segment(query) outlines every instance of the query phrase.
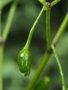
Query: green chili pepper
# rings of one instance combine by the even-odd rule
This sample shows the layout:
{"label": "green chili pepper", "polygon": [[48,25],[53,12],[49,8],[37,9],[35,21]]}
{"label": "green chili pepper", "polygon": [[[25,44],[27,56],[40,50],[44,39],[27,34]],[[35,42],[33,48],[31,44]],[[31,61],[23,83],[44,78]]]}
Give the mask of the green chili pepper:
{"label": "green chili pepper", "polygon": [[28,75],[30,72],[31,64],[32,60],[31,59],[31,55],[28,49],[29,49],[30,44],[34,31],[37,24],[44,10],[44,9],[43,7],[39,14],[32,27],[29,33],[27,41],[24,47],[25,48],[21,50],[18,55],[18,63],[20,71],[26,75]]}
{"label": "green chili pepper", "polygon": [[32,62],[31,57],[31,55],[28,49],[23,49],[19,52],[18,57],[18,63],[20,71],[25,75],[25,76],[30,74],[31,62]]}

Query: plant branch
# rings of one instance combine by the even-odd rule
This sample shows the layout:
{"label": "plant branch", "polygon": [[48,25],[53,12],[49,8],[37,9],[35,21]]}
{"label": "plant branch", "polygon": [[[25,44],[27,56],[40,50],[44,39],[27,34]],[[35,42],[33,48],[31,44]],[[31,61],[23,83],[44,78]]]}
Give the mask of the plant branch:
{"label": "plant branch", "polygon": [[47,7],[48,9],[46,11],[46,35],[47,47],[47,51],[43,58],[41,63],[38,68],[34,77],[30,83],[29,84],[27,88],[25,89],[27,90],[31,90],[34,85],[34,84],[37,80],[40,74],[40,73],[43,69],[48,60],[50,56],[51,52],[49,51],[51,46],[50,47],[51,43],[51,38],[50,25],[50,9],[48,5],[48,4],[47,2]]}
{"label": "plant branch", "polygon": [[46,52],[42,59],[42,61],[39,66],[38,69],[37,69],[35,74],[33,78],[28,85],[26,89],[27,90],[32,90],[32,89],[35,84],[35,83],[40,75],[40,74],[48,61],[49,57],[50,57],[51,53]]}
{"label": "plant branch", "polygon": [[50,14],[51,8],[50,10],[49,6],[47,6],[48,8],[46,11],[46,40],[47,46],[47,50],[49,50],[51,46],[50,47],[51,43],[51,34],[50,27],[51,29],[50,24]]}
{"label": "plant branch", "polygon": [[1,35],[1,30],[2,29],[1,26],[1,10],[0,13],[0,33],[1,37],[0,35],[0,90],[3,90],[3,64],[4,50],[4,45],[8,35],[11,25],[12,21],[16,8],[17,1],[14,1],[10,9],[9,13],[5,27],[4,32],[3,30],[3,35]]}
{"label": "plant branch", "polygon": [[51,2],[51,7],[52,7],[61,1],[62,0],[55,0]]}
{"label": "plant branch", "polygon": [[58,31],[55,36],[53,40],[53,44],[56,44],[58,40],[68,25],[68,11],[63,21],[58,30]]}
{"label": "plant branch", "polygon": [[29,48],[32,37],[36,26],[44,10],[44,7],[43,7],[40,12],[38,16],[33,25],[29,33],[29,34],[25,47]]}
{"label": "plant branch", "polygon": [[1,38],[2,28],[2,21],[1,23],[2,17],[2,10],[0,8],[0,36]]}
{"label": "plant branch", "polygon": [[65,90],[65,84],[63,72],[62,67],[60,63],[60,61],[57,55],[54,45],[50,46],[52,47],[53,52],[56,59],[56,61],[58,65],[59,70],[61,78],[62,86],[62,90]]}
{"label": "plant branch", "polygon": [[6,40],[9,33],[9,32],[12,22],[14,15],[16,9],[17,1],[15,0],[12,5],[10,9],[8,17],[6,23],[3,33],[2,37],[5,41]]}
{"label": "plant branch", "polygon": [[3,45],[0,45],[0,90],[3,90],[3,55],[4,51],[3,53],[4,48]]}
{"label": "plant branch", "polygon": [[0,90],[3,90],[3,69],[2,71],[3,65],[3,52],[2,39],[2,34],[1,36],[2,32],[2,21],[1,23],[2,19],[2,9],[0,7]]}
{"label": "plant branch", "polygon": [[[49,60],[50,57],[52,53],[51,48],[50,51],[46,51],[45,55],[43,56],[42,61],[37,69],[35,74],[31,81],[29,83],[26,89],[27,90],[32,90],[32,89],[34,86],[40,75],[45,66]],[[62,29],[63,30],[59,29],[60,30],[62,31],[60,35],[56,41],[55,40],[55,44],[60,37],[62,33],[65,29],[65,27],[64,29],[65,25],[64,26]],[[66,27],[68,23],[67,22],[65,24],[66,24]],[[57,37],[57,33],[56,36],[53,38]],[[61,24],[61,28],[62,26],[63,24]],[[64,19],[63,21],[65,21]],[[60,32],[59,30],[58,32]],[[66,18],[66,17],[65,16],[65,18]]]}
{"label": "plant branch", "polygon": [[46,4],[46,0],[38,0],[41,4],[45,5]]}

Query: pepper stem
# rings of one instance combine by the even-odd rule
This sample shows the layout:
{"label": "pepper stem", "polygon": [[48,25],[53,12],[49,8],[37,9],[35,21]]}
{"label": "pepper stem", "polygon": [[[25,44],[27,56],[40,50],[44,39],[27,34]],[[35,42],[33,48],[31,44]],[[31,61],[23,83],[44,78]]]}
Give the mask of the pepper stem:
{"label": "pepper stem", "polygon": [[33,34],[36,26],[44,10],[44,7],[43,7],[40,12],[38,16],[33,25],[29,33],[28,38],[26,44],[24,48],[27,48],[28,49],[30,45]]}

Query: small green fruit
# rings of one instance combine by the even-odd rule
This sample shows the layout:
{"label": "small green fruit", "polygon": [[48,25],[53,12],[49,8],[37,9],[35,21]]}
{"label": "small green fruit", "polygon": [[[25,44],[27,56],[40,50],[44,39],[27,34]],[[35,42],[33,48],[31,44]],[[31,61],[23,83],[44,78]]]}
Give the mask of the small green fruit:
{"label": "small green fruit", "polygon": [[50,85],[51,83],[51,79],[50,78],[46,76],[46,77],[41,78],[41,80],[36,84],[35,89],[36,90],[49,90]]}
{"label": "small green fruit", "polygon": [[31,55],[29,51],[27,50],[29,49],[24,49],[20,51],[18,55],[18,62],[19,68],[22,73],[26,75],[29,75],[31,66],[32,59],[31,61]]}

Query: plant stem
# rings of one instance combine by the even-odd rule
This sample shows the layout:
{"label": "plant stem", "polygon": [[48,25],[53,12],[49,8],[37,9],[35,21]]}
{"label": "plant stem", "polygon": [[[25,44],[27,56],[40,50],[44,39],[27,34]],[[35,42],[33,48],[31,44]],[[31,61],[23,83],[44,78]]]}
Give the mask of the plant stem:
{"label": "plant stem", "polygon": [[[45,66],[49,60],[50,56],[51,56],[52,52],[51,53],[48,51],[47,50],[44,56],[43,55],[42,61],[37,69],[35,74],[31,81],[29,83],[26,89],[27,90],[32,90],[32,89],[34,86],[42,71]],[[63,29],[62,27],[62,32],[61,32],[60,36],[62,33],[65,29],[65,27],[64,29],[65,25],[64,25]],[[56,38],[55,44],[57,41],[60,37],[59,35],[57,40]],[[57,37],[57,34],[56,34],[54,38]],[[68,23],[67,22],[65,23],[67,26]],[[63,24],[61,24],[61,28],[62,26]],[[61,29],[59,29],[60,31]],[[60,32],[59,30],[58,33],[59,32]],[[64,21],[64,20],[63,19],[63,21]]]}
{"label": "plant stem", "polygon": [[2,31],[1,19],[2,11],[0,9],[0,38],[1,36],[1,29]]}
{"label": "plant stem", "polygon": [[14,15],[16,9],[17,1],[15,0],[12,5],[10,9],[9,13],[6,24],[4,29],[3,34],[2,36],[4,40],[6,40],[9,33],[9,32],[12,22]]}
{"label": "plant stem", "polygon": [[58,31],[55,36],[53,40],[53,44],[57,44],[56,43],[64,31],[68,25],[68,11],[63,21],[58,30]]}
{"label": "plant stem", "polygon": [[[3,75],[3,70],[2,66],[3,62],[3,46],[1,45],[0,46],[0,90],[3,90],[3,76],[2,73]],[[2,22],[1,24],[2,16],[2,11],[0,7],[0,44],[1,44],[1,37],[2,35],[1,36],[2,30]]]}
{"label": "plant stem", "polygon": [[39,66],[38,69],[37,69],[35,74],[33,78],[28,85],[26,89],[27,90],[32,90],[33,86],[34,88],[35,83],[40,75],[40,74],[48,61],[49,58],[51,53],[46,52],[46,53],[43,58],[42,61]]}
{"label": "plant stem", "polygon": [[52,7],[61,1],[62,0],[55,0],[51,2],[51,7]]}
{"label": "plant stem", "polygon": [[26,47],[29,48],[32,37],[36,26],[44,10],[44,7],[43,7],[40,12],[38,16],[33,25],[29,33],[29,34],[25,47],[26,49]]}
{"label": "plant stem", "polygon": [[3,53],[4,47],[3,45],[0,45],[0,90],[3,90],[3,55],[4,51]]}
{"label": "plant stem", "polygon": [[49,50],[51,46],[51,34],[50,27],[51,29],[50,24],[50,13],[51,9],[49,7],[46,11],[46,40],[47,46],[47,50]]}
{"label": "plant stem", "polygon": [[[41,63],[38,68],[34,77],[31,81],[26,89],[27,90],[31,90],[34,85],[35,81],[37,81],[38,77],[39,77],[40,73],[43,69],[49,58],[51,53],[50,53],[47,51],[43,58]],[[51,45],[50,47],[51,43],[51,39],[50,26],[50,8],[48,8],[48,10],[46,12],[46,34],[47,46],[47,50],[51,50],[50,49]]]}
{"label": "plant stem", "polygon": [[[14,1],[10,9],[9,13],[5,27],[4,31],[2,36],[0,36],[0,39],[1,39],[0,42],[0,90],[3,90],[3,64],[4,50],[4,45],[2,44],[4,44],[2,40],[6,41],[10,28],[12,21],[16,8],[17,1]],[[0,18],[0,35],[1,35],[1,28],[2,30],[1,25],[1,15]]]}
{"label": "plant stem", "polygon": [[40,3],[46,6],[46,0],[38,0]]}
{"label": "plant stem", "polygon": [[58,65],[61,78],[62,86],[62,90],[65,90],[65,85],[63,72],[60,62],[60,61],[57,55],[54,45],[51,46],[56,59]]}

